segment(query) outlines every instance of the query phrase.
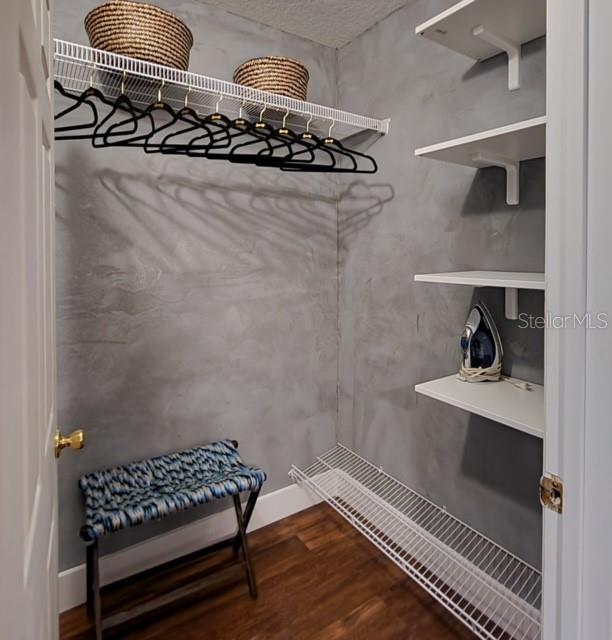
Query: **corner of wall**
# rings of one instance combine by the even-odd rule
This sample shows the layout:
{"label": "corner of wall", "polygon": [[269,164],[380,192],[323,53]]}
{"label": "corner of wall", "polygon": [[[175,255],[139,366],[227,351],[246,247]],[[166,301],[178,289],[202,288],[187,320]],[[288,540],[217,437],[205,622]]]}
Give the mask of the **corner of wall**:
{"label": "corner of wall", "polygon": [[[340,341],[341,337],[340,326],[340,294],[341,288],[340,275],[340,220],[339,222],[340,209],[339,205],[341,196],[340,183],[339,177],[335,177],[336,195],[335,201],[336,217],[336,404],[335,431],[334,436],[337,443],[339,439],[340,397],[340,349],[341,345]],[[334,49],[334,106],[340,109],[339,98],[339,89],[338,85],[339,73],[339,48]]]}

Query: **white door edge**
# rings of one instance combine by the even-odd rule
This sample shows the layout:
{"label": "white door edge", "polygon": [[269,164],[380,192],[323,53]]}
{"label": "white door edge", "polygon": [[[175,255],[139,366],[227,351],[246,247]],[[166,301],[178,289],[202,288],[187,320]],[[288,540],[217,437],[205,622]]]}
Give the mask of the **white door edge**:
{"label": "white door edge", "polygon": [[544,442],[544,470],[560,476],[564,484],[563,515],[544,509],[543,560],[543,640],[576,640],[581,638],[581,619],[583,615],[582,583],[584,562],[583,533],[585,454],[586,348],[588,331],[584,325],[574,326],[573,317],[582,318],[587,311],[587,221],[588,121],[588,24],[589,0],[548,0],[547,7],[547,121],[546,178],[546,310],[549,323],[558,317],[570,317],[569,327],[564,329],[547,328],[545,342],[546,435]]}

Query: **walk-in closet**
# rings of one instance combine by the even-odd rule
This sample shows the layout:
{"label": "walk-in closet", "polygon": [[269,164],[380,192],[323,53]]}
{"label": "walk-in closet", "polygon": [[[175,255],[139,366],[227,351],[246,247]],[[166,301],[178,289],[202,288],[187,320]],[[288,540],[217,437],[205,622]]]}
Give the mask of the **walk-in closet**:
{"label": "walk-in closet", "polygon": [[3,173],[6,215],[3,251],[4,351],[0,391],[7,419],[3,462],[6,535],[7,639],[48,640],[167,638],[263,639],[602,640],[610,633],[609,552],[598,551],[612,517],[606,497],[609,413],[610,297],[604,277],[610,184],[602,161],[610,136],[605,107],[612,92],[604,63],[611,10],[595,0],[420,0],[283,2],[279,0],[10,0],[0,11],[4,21]]}

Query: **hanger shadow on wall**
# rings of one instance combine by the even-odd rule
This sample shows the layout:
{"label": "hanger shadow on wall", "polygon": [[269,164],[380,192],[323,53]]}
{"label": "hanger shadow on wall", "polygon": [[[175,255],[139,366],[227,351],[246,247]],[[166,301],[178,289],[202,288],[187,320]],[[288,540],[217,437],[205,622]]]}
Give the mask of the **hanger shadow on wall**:
{"label": "hanger shadow on wall", "polygon": [[[364,180],[353,182],[343,191],[339,191],[337,181],[326,174],[298,174],[262,171],[253,171],[252,167],[222,163],[192,163],[183,157],[148,156],[135,150],[125,150],[120,157],[92,154],[90,145],[82,140],[63,145],[57,155],[57,187],[63,193],[57,215],[90,242],[95,243],[91,232],[92,228],[114,236],[120,245],[132,245],[135,250],[156,251],[158,257],[171,263],[177,259],[175,242],[182,236],[193,251],[218,253],[228,258],[258,245],[266,251],[256,250],[257,260],[274,270],[286,271],[286,252],[302,255],[313,245],[321,252],[335,246],[338,232],[337,201],[339,192],[347,206],[340,219],[342,237],[357,232],[383,212],[384,205],[394,197],[391,185],[369,184]],[[89,203],[85,211],[79,201]]]}
{"label": "hanger shadow on wall", "polygon": [[395,199],[395,188],[389,183],[372,183],[361,179],[352,181],[345,188],[341,187],[338,196],[338,231],[340,243],[344,245],[369,225],[371,221],[382,214],[386,205]]}

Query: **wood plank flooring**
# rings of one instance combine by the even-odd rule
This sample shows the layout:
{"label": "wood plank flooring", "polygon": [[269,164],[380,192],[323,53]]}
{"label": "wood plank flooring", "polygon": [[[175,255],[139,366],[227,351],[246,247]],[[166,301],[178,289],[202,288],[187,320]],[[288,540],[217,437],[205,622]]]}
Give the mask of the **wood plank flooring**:
{"label": "wood plank flooring", "polygon": [[[259,599],[253,600],[249,597],[246,581],[242,579],[220,592],[140,621],[130,628],[119,629],[112,636],[132,640],[290,640],[473,640],[475,636],[423,591],[389,560],[327,505],[320,505],[248,534],[259,588]],[[105,612],[129,597],[142,601],[171,586],[175,586],[208,571],[217,563],[227,562],[230,553],[223,552],[214,560],[206,560],[149,584],[130,584],[119,589],[102,591]],[[60,620],[61,640],[85,640],[93,637],[91,626],[83,606],[62,614]]]}

